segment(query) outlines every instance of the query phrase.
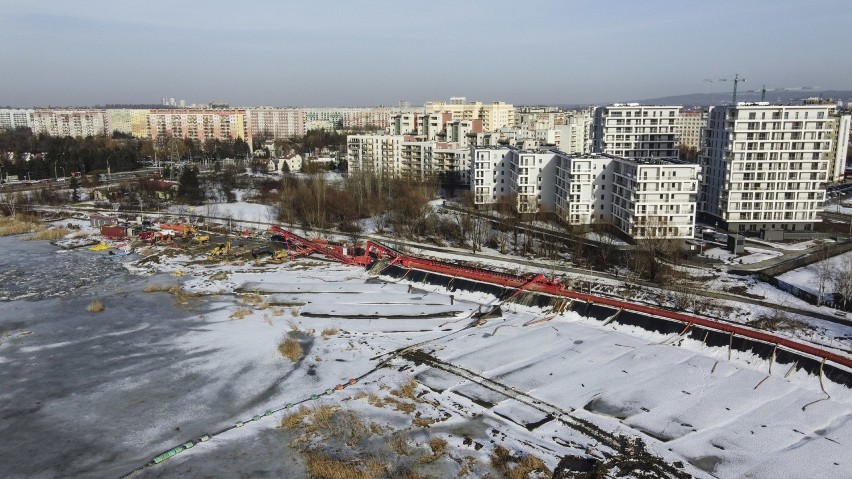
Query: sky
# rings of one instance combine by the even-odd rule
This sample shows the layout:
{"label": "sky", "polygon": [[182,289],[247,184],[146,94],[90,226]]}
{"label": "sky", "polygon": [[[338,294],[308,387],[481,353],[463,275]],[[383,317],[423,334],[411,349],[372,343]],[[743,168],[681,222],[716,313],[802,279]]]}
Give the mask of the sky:
{"label": "sky", "polygon": [[188,104],[220,101],[239,106],[357,106],[396,105],[403,99],[414,105],[461,95],[472,101],[504,101],[514,104],[573,104],[639,100],[672,95],[730,91],[735,73],[748,80],[743,89],[815,87],[852,90],[852,64],[847,53],[852,41],[852,4],[847,0],[716,0],[709,2],[686,0],[600,0],[482,1],[432,0],[415,2],[375,0],[252,1],[184,0],[131,2],[83,0],[0,0],[0,105],[16,107],[159,103],[163,96],[186,100]]}

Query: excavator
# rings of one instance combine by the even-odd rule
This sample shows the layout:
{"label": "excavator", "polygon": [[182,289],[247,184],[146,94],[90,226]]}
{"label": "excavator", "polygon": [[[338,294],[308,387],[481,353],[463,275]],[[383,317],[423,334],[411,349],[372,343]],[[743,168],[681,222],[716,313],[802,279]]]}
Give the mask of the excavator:
{"label": "excavator", "polygon": [[193,243],[204,244],[208,243],[210,238],[209,234],[196,234],[191,237],[191,240]]}
{"label": "excavator", "polygon": [[219,244],[210,251],[209,254],[210,257],[223,256],[229,253],[231,248],[231,243],[229,240],[228,242]]}

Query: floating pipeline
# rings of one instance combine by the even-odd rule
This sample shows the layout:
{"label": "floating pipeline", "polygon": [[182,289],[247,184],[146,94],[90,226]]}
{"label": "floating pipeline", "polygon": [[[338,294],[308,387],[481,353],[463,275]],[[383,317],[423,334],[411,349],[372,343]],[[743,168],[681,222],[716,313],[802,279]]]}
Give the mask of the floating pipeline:
{"label": "floating pipeline", "polygon": [[[688,338],[702,343],[710,347],[718,347],[753,354],[772,363],[777,363],[778,371],[786,371],[790,368],[800,369],[815,376],[822,375],[833,382],[852,389],[852,360],[812,346],[774,335],[719,321],[689,316],[675,311],[651,307],[559,289],[554,294],[536,291],[534,286],[514,297],[518,303],[544,308],[551,307],[566,297],[573,299],[568,309],[588,318],[592,318],[603,323],[613,323],[640,328],[666,336],[674,335],[676,339]],[[516,290],[504,285],[406,267],[400,262],[381,262],[381,268],[375,267],[373,271],[385,276],[444,287],[451,291],[460,290],[484,293],[503,299],[509,298]],[[513,284],[523,286],[522,277],[515,277]],[[469,271],[474,269],[463,267],[458,271]],[[495,273],[495,277],[506,277],[501,273]],[[477,274],[478,280],[488,276]]]}

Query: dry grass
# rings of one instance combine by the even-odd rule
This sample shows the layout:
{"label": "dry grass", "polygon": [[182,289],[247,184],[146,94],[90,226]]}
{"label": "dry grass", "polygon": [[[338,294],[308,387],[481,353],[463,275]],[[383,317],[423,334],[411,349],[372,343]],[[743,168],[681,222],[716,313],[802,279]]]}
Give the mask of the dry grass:
{"label": "dry grass", "polygon": [[289,336],[279,343],[278,348],[279,353],[284,357],[289,359],[294,363],[300,360],[303,356],[303,351],[301,346],[297,340]]}
{"label": "dry grass", "polygon": [[527,454],[519,458],[514,457],[507,449],[501,446],[496,446],[492,452],[491,460],[492,465],[507,479],[528,479],[532,473],[536,473],[536,477],[549,477],[553,474],[544,464],[543,460],[533,455]]}
{"label": "dry grass", "polygon": [[440,419],[428,418],[419,417],[415,417],[412,422],[413,425],[419,427],[429,427],[433,424],[437,423],[442,421]]}
{"label": "dry grass", "polygon": [[335,328],[329,328],[322,330],[321,335],[322,337],[327,338],[338,334],[339,330]]}
{"label": "dry grass", "polygon": [[290,312],[292,317],[298,317],[299,315],[299,309],[294,307],[295,308],[292,308]]}
{"label": "dry grass", "polygon": [[420,459],[420,463],[430,463],[435,461],[441,457],[446,451],[447,441],[441,437],[431,436],[429,442],[429,446],[432,452],[431,454],[424,454]]}
{"label": "dry grass", "polygon": [[0,236],[8,236],[29,233],[36,230],[39,225],[38,218],[21,215],[16,215],[9,217],[0,217]]}
{"label": "dry grass", "polygon": [[249,294],[245,294],[238,297],[243,302],[250,305],[259,305],[265,303],[265,299],[262,295],[255,293],[251,293]]}
{"label": "dry grass", "polygon": [[158,292],[170,292],[172,288],[177,286],[171,285],[148,285],[143,288],[143,292],[149,293]]}
{"label": "dry grass", "polygon": [[398,431],[389,437],[386,441],[387,446],[398,455],[407,456],[409,453],[410,448],[409,443],[409,438],[408,434],[401,431]]}
{"label": "dry grass", "polygon": [[33,240],[58,240],[64,237],[72,231],[64,227],[58,227],[56,228],[50,228],[38,231],[26,239]]}
{"label": "dry grass", "polygon": [[89,303],[87,307],[87,311],[93,313],[100,312],[104,311],[105,307],[103,303],[99,300],[93,300],[93,301]]}
{"label": "dry grass", "polygon": [[405,398],[415,400],[417,399],[415,394],[417,385],[416,381],[412,378],[409,378],[406,382],[390,393],[401,398]]}
{"label": "dry grass", "polygon": [[314,479],[377,479],[385,477],[387,472],[385,466],[375,458],[370,458],[366,460],[349,460],[334,458],[319,449],[312,449],[305,452],[306,472],[309,478]]}
{"label": "dry grass", "polygon": [[281,426],[282,427],[289,430],[295,429],[302,426],[304,420],[311,412],[309,408],[302,406],[297,411],[282,419]]}
{"label": "dry grass", "polygon": [[270,313],[274,316],[282,316],[284,313],[284,308],[283,308],[279,306],[274,306],[270,308]]}
{"label": "dry grass", "polygon": [[[179,285],[175,284],[176,285],[149,285],[144,287],[143,291],[147,293],[162,292],[167,292],[173,295],[176,305],[181,306],[186,306],[196,297],[202,296],[202,293],[196,293],[187,291]],[[242,319],[252,312],[249,309],[247,313],[237,318],[234,315],[243,314],[238,311],[231,315],[231,318]]]}
{"label": "dry grass", "polygon": [[269,314],[264,314],[263,317],[264,322],[270,326],[273,326],[273,323],[271,318]]}
{"label": "dry grass", "polygon": [[[233,312],[230,316],[231,319],[236,319],[240,320],[252,314],[252,310],[247,308],[239,308]],[[279,349],[280,351],[280,347],[279,345]]]}
{"label": "dry grass", "polygon": [[308,436],[317,436],[321,438],[332,438],[343,441],[348,446],[353,447],[358,445],[362,440],[371,436],[374,432],[373,428],[364,423],[354,411],[334,405],[324,404],[312,408],[302,407],[297,411],[282,420],[281,426],[290,430],[302,428],[306,436],[296,442],[307,442]]}
{"label": "dry grass", "polygon": [[476,459],[471,456],[465,456],[460,463],[460,468],[458,474],[459,477],[463,477],[468,475],[473,472],[473,467],[476,463]]}

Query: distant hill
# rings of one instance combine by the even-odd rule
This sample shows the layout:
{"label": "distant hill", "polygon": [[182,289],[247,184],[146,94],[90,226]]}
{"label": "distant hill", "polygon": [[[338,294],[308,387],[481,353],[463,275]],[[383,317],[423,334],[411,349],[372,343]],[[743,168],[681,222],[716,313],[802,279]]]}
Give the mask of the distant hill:
{"label": "distant hill", "polygon": [[[673,105],[698,106],[729,105],[732,99],[732,92],[720,92],[716,93],[699,93],[669,96],[665,97],[634,101],[641,104],[650,105]],[[798,103],[807,98],[818,97],[843,101],[845,104],[852,100],[852,90],[820,90],[799,89],[795,90],[767,90],[765,100],[772,103]],[[761,91],[746,90],[737,93],[737,101],[761,101]]]}

